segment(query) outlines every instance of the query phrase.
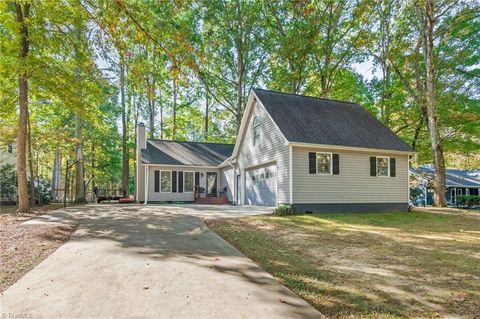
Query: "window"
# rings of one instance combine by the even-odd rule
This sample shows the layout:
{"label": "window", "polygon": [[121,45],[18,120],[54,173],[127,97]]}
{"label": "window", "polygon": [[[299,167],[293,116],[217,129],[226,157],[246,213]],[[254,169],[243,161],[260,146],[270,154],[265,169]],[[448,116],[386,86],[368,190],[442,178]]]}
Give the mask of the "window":
{"label": "window", "polygon": [[161,192],[171,192],[172,178],[171,171],[161,171]]}
{"label": "window", "polygon": [[184,172],[184,192],[193,192],[194,188],[194,172]]}
{"label": "window", "polygon": [[256,146],[259,140],[259,131],[260,119],[256,116],[253,121],[252,125],[252,129],[253,145]]}
{"label": "window", "polygon": [[330,153],[316,153],[317,169],[317,174],[331,174],[332,170],[332,154]]}
{"label": "window", "polygon": [[11,154],[13,153],[13,145],[12,144],[8,144],[7,148],[7,152]]}
{"label": "window", "polygon": [[376,158],[377,164],[377,176],[384,177],[388,177],[389,175],[389,157],[378,157]]}

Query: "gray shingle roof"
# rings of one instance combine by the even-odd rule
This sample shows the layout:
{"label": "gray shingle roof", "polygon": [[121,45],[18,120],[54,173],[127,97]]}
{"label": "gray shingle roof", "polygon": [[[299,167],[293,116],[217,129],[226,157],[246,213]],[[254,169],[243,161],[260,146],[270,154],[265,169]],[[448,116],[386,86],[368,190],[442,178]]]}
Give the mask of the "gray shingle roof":
{"label": "gray shingle roof", "polygon": [[[480,187],[480,169],[470,170],[446,169],[446,186],[457,187]],[[430,181],[433,180],[433,176],[435,171],[432,167],[428,166],[421,166],[417,168],[411,168],[411,173],[421,175],[426,178]]]}
{"label": "gray shingle roof", "polygon": [[202,166],[216,166],[220,164],[232,154],[234,146],[233,144],[205,143],[197,142],[185,142],[162,140],[147,140],[147,144],[146,149],[142,149],[141,156],[142,163],[147,164],[183,165]]}
{"label": "gray shingle roof", "polygon": [[358,104],[291,94],[259,89],[252,89],[255,93],[288,141],[293,142],[333,145],[413,152],[412,148]]}

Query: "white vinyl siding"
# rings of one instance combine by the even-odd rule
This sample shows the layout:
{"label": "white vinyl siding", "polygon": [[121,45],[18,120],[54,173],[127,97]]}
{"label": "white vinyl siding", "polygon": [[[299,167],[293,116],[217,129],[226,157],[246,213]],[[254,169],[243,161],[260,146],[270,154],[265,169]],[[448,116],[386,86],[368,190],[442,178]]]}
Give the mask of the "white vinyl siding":
{"label": "white vinyl siding", "polygon": [[[310,148],[293,147],[293,203],[300,203],[408,203],[408,155],[387,154],[392,158],[396,158],[396,177],[379,178],[370,176],[370,156],[386,156],[382,154],[356,151],[346,151]],[[309,152],[328,152],[339,154],[339,165],[340,175],[309,174]]]}
{"label": "white vinyl siding", "polygon": [[[289,203],[289,149],[286,141],[281,132],[271,119],[263,106],[259,103],[255,102],[247,122],[247,124],[237,160],[237,167],[242,175],[241,180],[241,203],[245,203],[245,171],[256,166],[265,165],[268,163],[277,163],[277,180],[278,184],[277,195],[277,203]],[[252,120],[256,117],[260,118],[260,124],[258,128],[259,139],[254,147],[253,143],[253,131],[251,128]]]}
{"label": "white vinyl siding", "polygon": [[234,181],[234,170],[229,166],[222,168],[221,172],[219,175],[219,182],[221,186],[220,191],[223,191],[226,186],[227,189],[227,194],[228,198],[232,203],[233,201]]}

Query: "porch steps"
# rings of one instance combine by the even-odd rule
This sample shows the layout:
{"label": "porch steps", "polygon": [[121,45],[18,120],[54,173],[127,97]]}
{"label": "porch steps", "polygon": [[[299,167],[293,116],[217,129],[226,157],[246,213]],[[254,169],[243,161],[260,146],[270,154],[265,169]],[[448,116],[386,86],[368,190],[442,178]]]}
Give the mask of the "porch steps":
{"label": "porch steps", "polygon": [[230,204],[230,203],[227,197],[225,196],[221,197],[202,197],[196,198],[195,203],[200,204],[220,205]]}

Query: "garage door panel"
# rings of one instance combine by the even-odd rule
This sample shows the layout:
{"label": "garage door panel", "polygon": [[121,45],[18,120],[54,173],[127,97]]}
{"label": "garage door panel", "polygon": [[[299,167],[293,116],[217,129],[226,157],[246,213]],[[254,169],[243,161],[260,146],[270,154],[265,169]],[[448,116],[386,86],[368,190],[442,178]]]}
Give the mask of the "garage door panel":
{"label": "garage door panel", "polygon": [[275,164],[267,167],[252,169],[246,171],[246,204],[251,205],[274,206],[276,205],[277,186],[277,168]]}

